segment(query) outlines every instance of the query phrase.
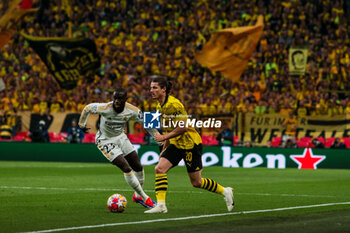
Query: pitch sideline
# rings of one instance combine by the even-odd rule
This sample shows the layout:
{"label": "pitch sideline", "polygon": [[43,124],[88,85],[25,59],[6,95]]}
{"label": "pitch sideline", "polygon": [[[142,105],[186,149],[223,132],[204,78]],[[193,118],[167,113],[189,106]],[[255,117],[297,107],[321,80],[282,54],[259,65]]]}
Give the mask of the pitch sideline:
{"label": "pitch sideline", "polygon": [[[116,191],[131,192],[135,192],[131,189],[122,189],[102,188],[68,188],[48,187],[39,187],[19,186],[0,186],[0,189],[23,189],[32,190],[30,189],[37,190],[51,190],[70,191],[74,190],[81,191]],[[332,198],[336,196],[326,195],[320,195],[300,194],[282,194],[262,193],[245,193],[235,192],[235,195],[244,195],[265,196],[276,196],[297,197],[328,197]],[[205,193],[201,191],[179,191],[171,190],[170,193]],[[152,192],[155,190],[143,190],[146,192]]]}
{"label": "pitch sideline", "polygon": [[279,211],[299,209],[312,208],[322,207],[326,206],[343,205],[349,205],[350,203],[350,202],[343,202],[339,203],[327,203],[314,205],[300,206],[288,207],[271,209],[259,210],[245,211],[225,213],[218,214],[204,215],[173,218],[157,219],[141,221],[131,222],[115,223],[95,225],[91,225],[75,227],[61,228],[52,229],[36,231],[26,232],[21,232],[24,233],[44,233],[53,232],[66,231],[83,229],[94,228],[98,228],[114,226],[128,225],[137,224],[142,224],[159,222],[176,221],[186,220],[193,219],[206,218],[224,216],[230,215],[249,214],[269,212],[274,212]]}

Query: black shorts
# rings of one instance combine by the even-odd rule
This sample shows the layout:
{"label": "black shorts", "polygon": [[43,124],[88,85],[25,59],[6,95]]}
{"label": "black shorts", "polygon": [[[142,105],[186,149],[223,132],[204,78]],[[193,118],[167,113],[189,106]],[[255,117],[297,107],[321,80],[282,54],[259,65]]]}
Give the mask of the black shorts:
{"label": "black shorts", "polygon": [[167,159],[171,162],[173,166],[177,166],[179,162],[183,159],[184,159],[187,169],[188,173],[194,172],[198,171],[202,169],[202,162],[201,158],[202,154],[202,144],[196,145],[191,149],[180,149],[175,146],[176,145],[170,144],[163,153],[162,156],[163,157]]}

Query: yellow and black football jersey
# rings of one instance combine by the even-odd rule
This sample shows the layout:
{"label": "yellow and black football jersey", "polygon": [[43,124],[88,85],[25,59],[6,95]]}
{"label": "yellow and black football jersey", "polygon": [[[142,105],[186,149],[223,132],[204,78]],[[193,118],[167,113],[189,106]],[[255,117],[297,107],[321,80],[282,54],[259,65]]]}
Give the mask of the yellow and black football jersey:
{"label": "yellow and black football jersey", "polygon": [[[157,109],[161,114],[161,123],[165,122],[167,127],[163,125],[162,129],[163,133],[171,132],[175,129],[174,124],[180,121],[186,122],[187,118],[188,118],[187,113],[182,103],[178,99],[174,97],[169,95],[165,102],[162,106],[158,102]],[[174,145],[180,149],[189,149],[193,148],[195,144],[197,145],[202,143],[201,137],[198,133],[193,127],[189,126],[184,134],[178,136],[170,139],[170,144]]]}

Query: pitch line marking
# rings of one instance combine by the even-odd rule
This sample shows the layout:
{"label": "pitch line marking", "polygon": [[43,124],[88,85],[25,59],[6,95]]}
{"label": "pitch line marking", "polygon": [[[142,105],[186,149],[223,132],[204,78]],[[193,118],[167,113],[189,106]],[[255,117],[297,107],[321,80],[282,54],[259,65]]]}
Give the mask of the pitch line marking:
{"label": "pitch line marking", "polygon": [[301,194],[279,194],[263,193],[239,193],[241,192],[237,193],[237,192],[234,194],[249,195],[266,196],[278,196],[295,197],[335,197],[337,196],[327,195],[317,195]]}
{"label": "pitch line marking", "polygon": [[[129,192],[127,191],[134,192],[134,190],[130,189],[126,189],[106,188],[68,188],[48,187],[36,187],[16,186],[0,186],[0,189],[25,189],[32,190],[30,189],[39,190],[56,190],[67,191],[65,190],[72,191],[114,191],[114,192],[118,191]],[[201,193],[203,192],[193,191],[169,191],[167,192],[178,193]],[[143,190],[146,192],[154,192],[154,190]]]}
{"label": "pitch line marking", "polygon": [[[65,191],[65,190],[92,191],[121,191],[126,192],[131,191],[129,192],[134,192],[133,190],[129,189],[123,189],[103,188],[68,188],[48,187],[36,187],[16,186],[0,186],[0,189],[26,189],[31,190],[29,189],[40,190],[60,190]],[[281,194],[261,193],[247,193],[235,192],[235,194],[240,195],[246,195],[267,196],[276,196],[297,197],[329,197],[331,198],[336,196],[326,195],[319,195],[299,194]],[[175,191],[168,190],[168,192],[173,193],[203,193],[205,192],[197,191]],[[155,190],[143,190],[146,192],[152,192]]]}
{"label": "pitch line marking", "polygon": [[342,205],[349,205],[350,202],[343,202],[339,203],[328,203],[312,205],[301,206],[287,207],[271,209],[246,211],[234,212],[216,214],[206,215],[193,216],[173,218],[157,219],[140,221],[130,222],[115,223],[95,225],[91,225],[75,227],[60,228],[44,230],[35,231],[27,232],[22,233],[44,233],[53,232],[66,231],[83,229],[94,228],[98,228],[114,226],[128,225],[139,224],[143,224],[159,222],[175,221],[179,221],[193,219],[205,218],[225,216],[230,215],[251,214],[268,212],[272,212],[297,209],[314,208],[327,206]]}

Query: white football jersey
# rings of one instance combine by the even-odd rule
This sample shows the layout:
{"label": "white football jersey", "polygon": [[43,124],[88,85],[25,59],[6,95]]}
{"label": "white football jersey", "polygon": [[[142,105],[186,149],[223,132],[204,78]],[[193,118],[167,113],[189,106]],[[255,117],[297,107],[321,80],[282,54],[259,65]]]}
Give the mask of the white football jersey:
{"label": "white football jersey", "polygon": [[[112,137],[115,137],[119,135],[124,132],[125,126],[127,122],[131,119],[135,120],[139,122],[143,125],[143,114],[138,108],[133,105],[126,103],[123,112],[119,113],[115,112],[113,108],[113,101],[106,103],[92,103],[87,105],[83,110],[80,117],[79,122],[79,126],[82,128],[86,126],[86,122],[89,114],[100,114],[100,121],[98,133],[96,135],[96,139],[108,139]],[[159,134],[158,130],[146,130],[153,136],[155,134]]]}

